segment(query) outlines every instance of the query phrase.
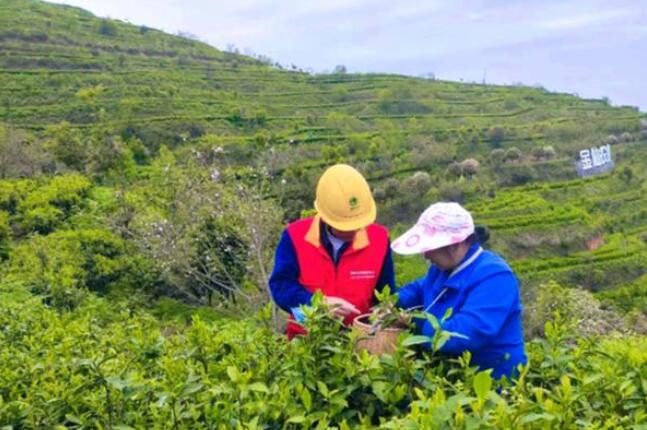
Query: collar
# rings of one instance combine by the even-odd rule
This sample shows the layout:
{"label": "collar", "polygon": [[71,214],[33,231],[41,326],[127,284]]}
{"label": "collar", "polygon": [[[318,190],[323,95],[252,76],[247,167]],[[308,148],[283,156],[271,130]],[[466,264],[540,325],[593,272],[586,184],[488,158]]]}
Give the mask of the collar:
{"label": "collar", "polygon": [[479,257],[483,252],[483,248],[477,243],[473,243],[470,247],[468,251],[457,267],[450,272],[445,271],[447,278],[444,285],[451,288],[460,289],[462,285],[462,281],[463,277],[459,275],[472,265]]}
{"label": "collar", "polygon": [[[305,241],[318,248],[322,246],[322,233],[325,234],[322,228],[323,223],[319,215],[318,215],[313,218],[312,223],[305,236]],[[366,228],[363,228],[356,233],[352,245],[352,250],[357,250],[365,248],[370,244]]]}

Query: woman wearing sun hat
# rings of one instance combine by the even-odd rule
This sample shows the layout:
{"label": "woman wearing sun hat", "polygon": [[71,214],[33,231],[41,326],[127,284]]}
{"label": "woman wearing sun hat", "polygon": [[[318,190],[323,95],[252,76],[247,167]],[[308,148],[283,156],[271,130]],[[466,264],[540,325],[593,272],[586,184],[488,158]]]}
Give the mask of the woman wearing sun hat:
{"label": "woman wearing sun hat", "polygon": [[[481,247],[471,214],[457,203],[435,203],[424,211],[415,225],[392,243],[392,250],[400,255],[421,254],[432,264],[425,276],[398,289],[399,306],[406,309],[419,308],[441,319],[448,309],[452,309],[451,316],[442,323],[443,330],[459,334],[442,345],[441,352],[451,356],[458,356],[470,350],[472,363],[482,369],[493,369],[492,377],[514,376],[518,365],[527,363],[522,332],[520,296],[518,281],[508,264],[498,255]],[[432,337],[435,331],[428,321],[416,320],[420,334]]]}

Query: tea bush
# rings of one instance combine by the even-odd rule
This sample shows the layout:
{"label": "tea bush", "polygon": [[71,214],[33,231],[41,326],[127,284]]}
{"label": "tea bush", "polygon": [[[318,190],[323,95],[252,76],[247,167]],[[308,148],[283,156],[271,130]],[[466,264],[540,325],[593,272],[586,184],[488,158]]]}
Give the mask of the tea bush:
{"label": "tea bush", "polygon": [[111,289],[132,289],[136,286],[145,292],[153,281],[149,272],[154,273],[144,258],[130,254],[126,243],[121,239],[107,230],[66,230],[58,231],[46,236],[36,235],[16,246],[11,254],[4,283],[23,286],[38,294],[44,295],[46,302],[57,308],[68,309],[74,308],[85,298],[88,291],[104,294],[109,293]]}
{"label": "tea bush", "polygon": [[88,178],[80,175],[56,176],[41,186],[35,188],[25,195],[17,196],[18,225],[23,234],[35,231],[41,233],[51,233],[75,209],[79,207],[83,199],[91,189],[92,184]]}
{"label": "tea bush", "polygon": [[18,429],[46,428],[179,429],[399,428],[486,429],[520,428],[539,429],[589,428],[642,429],[647,416],[647,339],[639,337],[575,339],[560,322],[548,322],[545,338],[528,344],[530,364],[514,382],[492,380],[488,372],[477,372],[466,365],[467,357],[449,360],[400,345],[394,355],[374,356],[353,350],[354,338],[321,311],[309,312],[309,336],[289,342],[271,329],[269,310],[241,320],[219,319],[207,323],[196,316],[190,326],[164,326],[145,312],[133,309],[127,302],[111,302],[92,296],[72,312],[59,312],[40,303],[38,298],[16,300],[17,288],[3,286],[0,293],[0,426]]}

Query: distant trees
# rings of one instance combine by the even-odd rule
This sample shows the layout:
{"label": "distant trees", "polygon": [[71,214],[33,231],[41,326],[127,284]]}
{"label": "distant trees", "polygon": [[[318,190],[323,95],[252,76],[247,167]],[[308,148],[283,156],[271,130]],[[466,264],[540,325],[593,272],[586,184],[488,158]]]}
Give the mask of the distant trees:
{"label": "distant trees", "polygon": [[419,171],[414,173],[414,174],[406,179],[404,183],[405,187],[416,196],[424,196],[428,192],[432,185],[432,180],[430,175],[426,172]]}
{"label": "distant trees", "polygon": [[47,148],[51,151],[55,161],[61,162],[66,166],[80,172],[84,171],[87,159],[87,151],[86,144],[82,139],[80,133],[76,130],[72,128],[70,124],[65,121],[60,124],[49,128],[46,132],[47,139],[46,144]]}
{"label": "distant trees", "polygon": [[504,161],[509,162],[515,162],[520,160],[522,156],[522,152],[516,147],[510,147],[505,153],[504,157]]}
{"label": "distant trees", "polygon": [[0,123],[0,178],[30,177],[39,175],[50,163],[51,159],[43,147],[39,140],[23,132],[18,132]]}
{"label": "distant trees", "polygon": [[624,132],[620,135],[619,140],[622,142],[630,142],[634,140],[634,138],[632,134],[628,132]]}
{"label": "distant trees", "polygon": [[490,161],[494,166],[502,164],[505,158],[505,150],[500,148],[495,148],[497,149],[492,150],[490,154]]}
{"label": "distant trees", "polygon": [[135,165],[135,156],[141,163],[147,156],[147,150],[140,141],[133,137],[126,141],[120,136],[115,135],[104,129],[98,128],[89,133],[83,132],[66,122],[48,128],[45,133],[45,140],[44,144],[53,159],[52,171],[59,172],[72,170],[95,176],[97,179],[118,178],[122,180],[131,175]]}
{"label": "distant trees", "polygon": [[460,162],[452,162],[448,167],[447,171],[450,175],[460,177],[466,177],[470,178],[478,174],[480,169],[480,164],[477,160],[472,158],[468,158]]}
{"label": "distant trees", "polygon": [[229,115],[225,118],[232,124],[241,127],[247,127],[252,128],[264,125],[267,119],[267,114],[265,110],[260,108],[251,108],[233,107],[230,111]]}
{"label": "distant trees", "polygon": [[531,153],[532,157],[536,160],[548,160],[553,158],[557,155],[555,149],[551,146],[544,146],[542,147],[536,147],[532,149]]}
{"label": "distant trees", "polygon": [[604,144],[614,145],[618,143],[619,141],[618,137],[614,135],[608,135],[603,141]]}
{"label": "distant trees", "polygon": [[488,130],[487,135],[487,139],[489,140],[490,144],[493,148],[499,148],[501,145],[505,137],[505,130],[500,127],[493,127]]}
{"label": "distant trees", "polygon": [[472,158],[464,159],[460,164],[461,169],[463,174],[469,177],[476,175],[480,169],[480,164],[477,160]]}
{"label": "distant trees", "polygon": [[196,35],[188,31],[178,31],[177,34],[177,36],[187,39],[195,41],[200,41],[199,37]]}
{"label": "distant trees", "polygon": [[634,141],[636,137],[632,133],[628,132],[624,132],[616,136],[613,134],[608,136],[603,140],[603,144],[615,145],[619,143],[626,143]]}
{"label": "distant trees", "polygon": [[118,32],[116,24],[112,21],[108,19],[102,19],[99,25],[99,29],[98,30],[101,35],[112,37],[112,36],[116,36]]}
{"label": "distant trees", "polygon": [[631,183],[631,182],[634,177],[634,173],[633,168],[632,170],[630,166],[625,166],[620,172],[619,174],[622,180],[627,184]]}
{"label": "distant trees", "polygon": [[338,74],[345,74],[347,73],[347,69],[345,65],[343,65],[339,64],[341,65],[336,65],[334,68],[333,73]]}

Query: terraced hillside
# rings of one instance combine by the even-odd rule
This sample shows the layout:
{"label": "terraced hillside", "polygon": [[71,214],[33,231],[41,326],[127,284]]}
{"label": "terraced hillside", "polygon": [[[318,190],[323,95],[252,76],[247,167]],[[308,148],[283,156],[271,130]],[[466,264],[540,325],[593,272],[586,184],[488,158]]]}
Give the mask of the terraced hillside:
{"label": "terraced hillside", "polygon": [[[479,85],[376,74],[311,74],[232,53],[145,27],[98,18],[83,10],[31,0],[0,0],[0,428],[213,429],[362,428],[645,429],[647,388],[647,117],[635,109],[529,87]],[[356,334],[340,329],[316,301],[306,321],[310,335],[288,343],[277,329],[282,319],[268,303],[267,282],[275,245],[285,222],[311,210],[315,183],[324,167],[339,160],[355,165],[369,177],[379,207],[378,218],[396,235],[408,227],[428,204],[440,199],[462,201],[492,233],[490,246],[508,258],[522,281],[529,362],[514,382],[498,381],[468,366],[468,359],[440,357],[437,350],[419,351],[404,333],[394,354],[379,357],[356,351]],[[584,179],[577,178],[574,162],[580,150],[609,143],[616,166],[612,172]],[[398,283],[417,278],[427,269],[420,257],[396,259]],[[448,335],[440,330],[433,344]]]}
{"label": "terraced hillside", "polygon": [[[371,180],[380,204],[380,220],[398,230],[412,221],[429,202],[439,198],[465,201],[480,222],[493,229],[492,245],[514,262],[521,276],[530,283],[554,275],[568,283],[600,290],[634,281],[644,271],[645,193],[646,126],[639,122],[645,116],[632,107],[611,107],[606,100],[590,100],[537,88],[468,84],[380,74],[345,74],[315,75],[281,68],[255,59],[221,51],[194,40],[168,35],[154,29],[95,17],[80,9],[27,0],[4,0],[0,6],[0,121],[4,122],[5,140],[18,146],[26,167],[17,170],[14,163],[2,168],[5,177],[78,171],[110,190],[118,183],[131,193],[147,181],[162,147],[170,148],[179,159],[218,151],[217,168],[241,177],[250,165],[269,173],[270,195],[278,200],[288,220],[311,206],[314,182],[324,166],[337,161],[349,162],[362,169]],[[579,150],[606,142],[612,144],[617,172],[588,180],[576,179],[573,163]],[[126,180],[106,173],[120,170],[105,159],[129,157],[136,171]],[[28,150],[47,153],[43,160]]]}

